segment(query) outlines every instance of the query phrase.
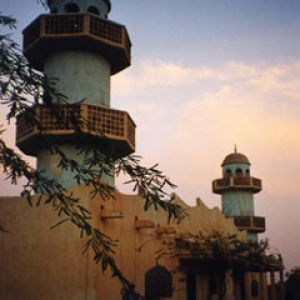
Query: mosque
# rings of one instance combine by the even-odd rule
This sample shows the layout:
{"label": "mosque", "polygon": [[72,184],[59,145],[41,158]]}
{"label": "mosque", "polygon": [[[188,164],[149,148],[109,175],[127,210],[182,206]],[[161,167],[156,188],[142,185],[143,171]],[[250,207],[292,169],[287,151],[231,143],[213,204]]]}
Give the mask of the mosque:
{"label": "mosque", "polygon": [[[84,159],[76,147],[76,132],[66,124],[58,124],[54,116],[45,105],[39,104],[35,109],[43,130],[39,130],[36,125],[26,123],[21,117],[17,122],[16,144],[23,153],[37,157],[37,170],[45,170],[46,177],[58,179],[60,183],[82,199],[82,204],[93,213],[93,225],[119,242],[114,258],[126,277],[135,284],[135,290],[147,300],[169,299],[180,300],[232,299],[241,300],[284,300],[283,262],[273,254],[265,254],[266,262],[237,255],[230,265],[222,268],[222,261],[208,245],[217,240],[225,242],[223,251],[235,251],[231,244],[225,244],[230,239],[247,242],[258,243],[258,234],[266,231],[265,218],[255,215],[254,194],[262,190],[262,182],[251,174],[249,159],[237,150],[226,156],[222,164],[222,177],[212,181],[212,191],[221,196],[222,210],[216,208],[210,209],[200,199],[196,199],[196,206],[188,206],[177,194],[174,201],[186,210],[188,216],[179,222],[168,223],[165,212],[161,210],[144,210],[143,190],[134,195],[126,195],[116,191],[115,200],[105,201],[99,196],[92,200],[88,198],[89,187],[78,185],[71,171],[58,168],[59,156],[49,150],[49,145],[56,145],[70,158],[80,162]],[[76,114],[89,120],[91,126],[81,128],[84,136],[82,142],[103,148],[103,155],[109,152],[116,160],[135,152],[135,133],[136,125],[128,113],[110,107],[110,77],[131,65],[131,42],[125,26],[110,20],[108,16],[111,9],[111,0],[47,0],[51,13],[38,16],[24,31],[24,54],[34,67],[51,77],[60,78],[56,86],[59,92],[67,96],[67,103],[60,107],[64,116],[69,116],[73,104],[84,99]],[[122,284],[108,272],[103,273],[94,261],[91,252],[81,255],[83,244],[76,228],[69,224],[65,224],[50,232],[49,227],[57,221],[57,216],[47,207],[29,208],[26,202],[19,197],[0,197],[0,218],[11,233],[0,235],[0,298],[4,300],[15,299],[33,300],[56,299],[89,299],[121,300]],[[114,187],[114,176],[112,171],[103,178],[106,184]],[[223,294],[218,293],[218,282],[213,275],[222,276]],[[105,139],[99,137],[99,131],[105,135]],[[236,274],[236,266],[242,271]]]}

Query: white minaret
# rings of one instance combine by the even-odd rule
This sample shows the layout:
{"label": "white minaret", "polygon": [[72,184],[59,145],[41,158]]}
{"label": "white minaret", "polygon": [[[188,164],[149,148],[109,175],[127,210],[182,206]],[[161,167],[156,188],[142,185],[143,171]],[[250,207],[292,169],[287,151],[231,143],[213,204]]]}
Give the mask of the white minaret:
{"label": "white minaret", "polygon": [[262,185],[261,180],[253,177],[250,174],[250,163],[248,159],[245,155],[238,153],[236,147],[234,152],[226,156],[222,164],[222,178],[213,181],[213,193],[221,194],[222,202],[222,212],[227,217],[233,218],[237,227],[242,230],[247,230],[248,238],[253,241],[257,241],[257,233],[265,232],[265,218],[255,216],[254,201],[253,194],[261,191]]}
{"label": "white minaret", "polygon": [[[25,122],[22,116],[17,121],[17,145],[25,154],[37,157],[37,168],[44,171],[49,178],[56,178],[67,188],[77,183],[71,171],[58,168],[59,157],[48,150],[52,146],[57,146],[70,158],[80,162],[86,157],[78,151],[78,142],[96,147],[103,152],[103,157],[108,156],[117,159],[135,151],[135,125],[128,113],[110,108],[110,77],[129,66],[131,59],[131,43],[125,26],[107,19],[112,5],[109,0],[48,0],[50,14],[41,15],[36,19],[23,31],[24,37],[24,54],[33,66],[50,77],[58,79],[56,86],[56,90],[67,97],[67,104],[58,106],[65,120],[71,115],[79,119],[88,120],[88,126],[81,127],[81,134],[76,133],[72,126],[58,120],[44,104],[34,107],[42,127],[42,131],[32,125]],[[109,175],[103,175],[103,179],[113,186],[114,182],[113,170]],[[70,105],[82,101],[82,104],[75,107]]]}

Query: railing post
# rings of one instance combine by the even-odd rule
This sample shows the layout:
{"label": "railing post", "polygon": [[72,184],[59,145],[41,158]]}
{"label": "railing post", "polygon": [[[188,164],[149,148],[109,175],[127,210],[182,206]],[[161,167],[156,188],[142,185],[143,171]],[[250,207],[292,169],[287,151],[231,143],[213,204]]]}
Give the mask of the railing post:
{"label": "railing post", "polygon": [[124,135],[125,135],[124,137],[128,139],[130,142],[129,131],[128,127],[129,125],[129,120],[127,115],[125,113],[124,120],[125,124],[124,125]]}
{"label": "railing post", "polygon": [[122,44],[126,50],[127,53],[126,40],[126,35],[125,30],[126,29],[122,28],[121,29],[122,35],[121,33]]}
{"label": "railing post", "polygon": [[85,14],[84,16],[83,14],[83,33],[88,34],[90,34],[90,28],[91,16],[89,14]]}
{"label": "railing post", "polygon": [[80,117],[82,122],[83,120],[83,126],[81,127],[81,131],[85,132],[89,132],[90,130],[89,125],[91,125],[87,122],[88,118],[88,105],[84,104],[81,104],[80,107]]}
{"label": "railing post", "polygon": [[46,18],[43,14],[43,17],[42,15],[39,21],[40,31],[40,37],[44,36],[46,32],[45,27],[46,24],[45,19]]}
{"label": "railing post", "polygon": [[34,116],[38,121],[40,124],[41,128],[38,128],[38,127],[36,124],[33,128],[32,133],[35,134],[39,133],[40,130],[44,130],[44,124],[42,124],[41,119],[41,107],[42,106],[38,105],[34,108]]}

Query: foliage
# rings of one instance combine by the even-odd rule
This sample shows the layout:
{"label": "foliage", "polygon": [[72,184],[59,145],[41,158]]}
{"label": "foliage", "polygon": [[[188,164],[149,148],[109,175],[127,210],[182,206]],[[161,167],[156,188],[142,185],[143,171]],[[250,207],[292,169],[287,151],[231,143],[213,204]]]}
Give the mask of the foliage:
{"label": "foliage", "polygon": [[281,255],[273,253],[269,255],[265,252],[270,249],[269,246],[268,240],[263,240],[256,242],[238,239],[236,235],[224,234],[217,231],[213,231],[208,234],[204,234],[201,232],[196,235],[189,234],[188,238],[181,239],[177,242],[180,247],[190,250],[192,256],[200,258],[203,262],[208,261],[216,264],[217,268],[222,268],[227,270],[231,269],[240,264],[240,269],[242,266],[244,271],[264,271],[264,268],[267,268],[271,266],[280,268],[282,265]]}
{"label": "foliage", "polygon": [[267,270],[278,269],[282,269],[282,259],[280,254],[269,254],[265,253],[269,250],[268,240],[264,240],[257,242],[239,240],[236,235],[224,235],[222,232],[214,231],[208,234],[199,233],[195,235],[189,234],[189,237],[185,238],[181,238],[176,241],[177,245],[177,253],[180,257],[180,251],[184,251],[188,250],[191,255],[199,265],[199,266],[209,274],[211,280],[212,290],[218,294],[221,300],[223,299],[226,293],[226,288],[225,275],[227,271],[232,270],[232,276],[237,279],[243,278],[245,272],[262,272]]}
{"label": "foliage", "polygon": [[[109,267],[113,275],[118,277],[126,287],[129,283],[116,264],[113,257],[116,242],[112,237],[107,236],[97,228],[93,227],[90,222],[91,216],[90,212],[81,205],[81,201],[55,179],[48,179],[43,171],[38,171],[33,168],[19,155],[12,149],[7,146],[1,135],[2,129],[0,135],[0,164],[6,177],[13,184],[17,184],[21,178],[25,178],[26,182],[20,195],[25,198],[30,205],[37,205],[44,204],[53,207],[59,218],[58,222],[53,228],[65,222],[70,222],[80,230],[81,235],[86,241],[84,248],[84,252],[90,249],[94,252],[94,260],[101,265],[103,272]],[[102,179],[104,175],[109,175],[111,169],[115,168],[115,174],[124,173],[130,177],[129,183],[133,184],[133,190],[143,190],[145,205],[145,211],[151,207],[164,209],[167,213],[168,221],[175,219],[179,220],[185,216],[185,211],[179,206],[172,202],[172,198],[165,190],[176,186],[155,166],[148,168],[140,165],[140,157],[133,155],[123,158],[115,162],[113,158],[108,155],[103,155],[99,147],[93,147],[77,143],[78,153],[83,154],[85,158],[82,164],[70,159],[57,147],[52,147],[49,142],[49,149],[60,156],[59,168],[67,170],[71,170],[78,183],[92,188],[90,198],[100,195],[104,199],[114,199],[114,187],[104,184]],[[7,117],[8,122],[21,116],[28,122],[35,125],[41,132],[43,128],[36,116],[34,107],[40,104],[46,105],[57,118],[59,122],[66,122],[72,126],[80,136],[80,121],[88,124],[89,120],[79,120],[72,115],[66,120],[60,116],[59,106],[66,104],[66,97],[55,90],[56,79],[50,78],[33,69],[21,52],[18,45],[14,42],[8,34],[4,34],[0,31],[0,104],[8,106],[9,110]],[[16,21],[11,17],[0,14],[0,30],[5,27],[15,28]],[[0,225],[0,233],[7,230]],[[35,194],[40,194],[35,202]],[[73,104],[75,109],[77,104]],[[97,133],[102,136],[101,132]]]}
{"label": "foliage", "polygon": [[285,283],[286,297],[287,300],[295,300],[300,299],[300,267],[297,267],[286,273],[287,279]]}
{"label": "foliage", "polygon": [[[199,232],[198,234],[193,234],[189,232],[178,234],[175,238],[175,243],[173,238],[167,238],[162,240],[162,247],[156,251],[156,261],[158,266],[162,257],[168,257],[182,262],[178,268],[172,270],[172,274],[184,270],[184,274],[188,270],[193,273],[202,272],[209,277],[209,295],[217,294],[220,299],[224,299],[226,292],[226,272],[231,271],[232,278],[237,282],[243,280],[244,276],[246,272],[263,272],[283,269],[283,262],[280,253],[275,253],[271,251],[268,240],[263,240],[256,242],[240,239],[234,234],[226,234],[215,230],[208,233]],[[145,243],[135,250],[140,252],[145,247]],[[154,241],[152,239],[147,242]]]}

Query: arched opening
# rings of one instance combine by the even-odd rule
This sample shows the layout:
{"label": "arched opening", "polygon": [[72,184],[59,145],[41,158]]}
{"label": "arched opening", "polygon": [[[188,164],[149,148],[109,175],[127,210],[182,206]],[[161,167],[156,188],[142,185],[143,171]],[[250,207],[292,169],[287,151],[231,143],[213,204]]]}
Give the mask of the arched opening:
{"label": "arched opening", "polygon": [[246,300],[246,290],[244,276],[245,278],[244,274],[240,279],[240,299],[242,300]]}
{"label": "arched opening", "polygon": [[196,275],[190,272],[186,275],[186,285],[187,289],[186,291],[187,299],[192,300],[196,300]]}
{"label": "arched opening", "polygon": [[51,10],[50,13],[53,14],[57,14],[58,12],[59,11],[55,8]]}
{"label": "arched opening", "polygon": [[230,177],[232,174],[231,168],[230,170],[229,168],[225,170],[225,173],[226,177]]}
{"label": "arched opening", "polygon": [[66,13],[78,13],[79,11],[79,6],[77,4],[73,3],[69,3],[65,5],[64,9]]}
{"label": "arched opening", "polygon": [[257,281],[256,280],[252,280],[251,285],[251,293],[252,297],[259,297],[259,286]]}
{"label": "arched opening", "polygon": [[210,276],[208,282],[208,292],[209,296],[216,295],[217,293],[217,283],[214,277]]}
{"label": "arched opening", "polygon": [[87,11],[93,14],[100,15],[99,9],[97,7],[93,6],[89,6]]}
{"label": "arched opening", "polygon": [[238,176],[242,176],[243,174],[242,169],[241,168],[237,168],[236,171],[236,175]]}
{"label": "arched opening", "polygon": [[250,170],[248,169],[246,169],[246,175],[249,176],[250,174]]}
{"label": "arched opening", "polygon": [[168,298],[172,298],[173,292],[172,276],[170,272],[165,268],[161,266],[156,266],[148,271],[145,275],[145,299],[148,300],[159,299],[163,297]]}

